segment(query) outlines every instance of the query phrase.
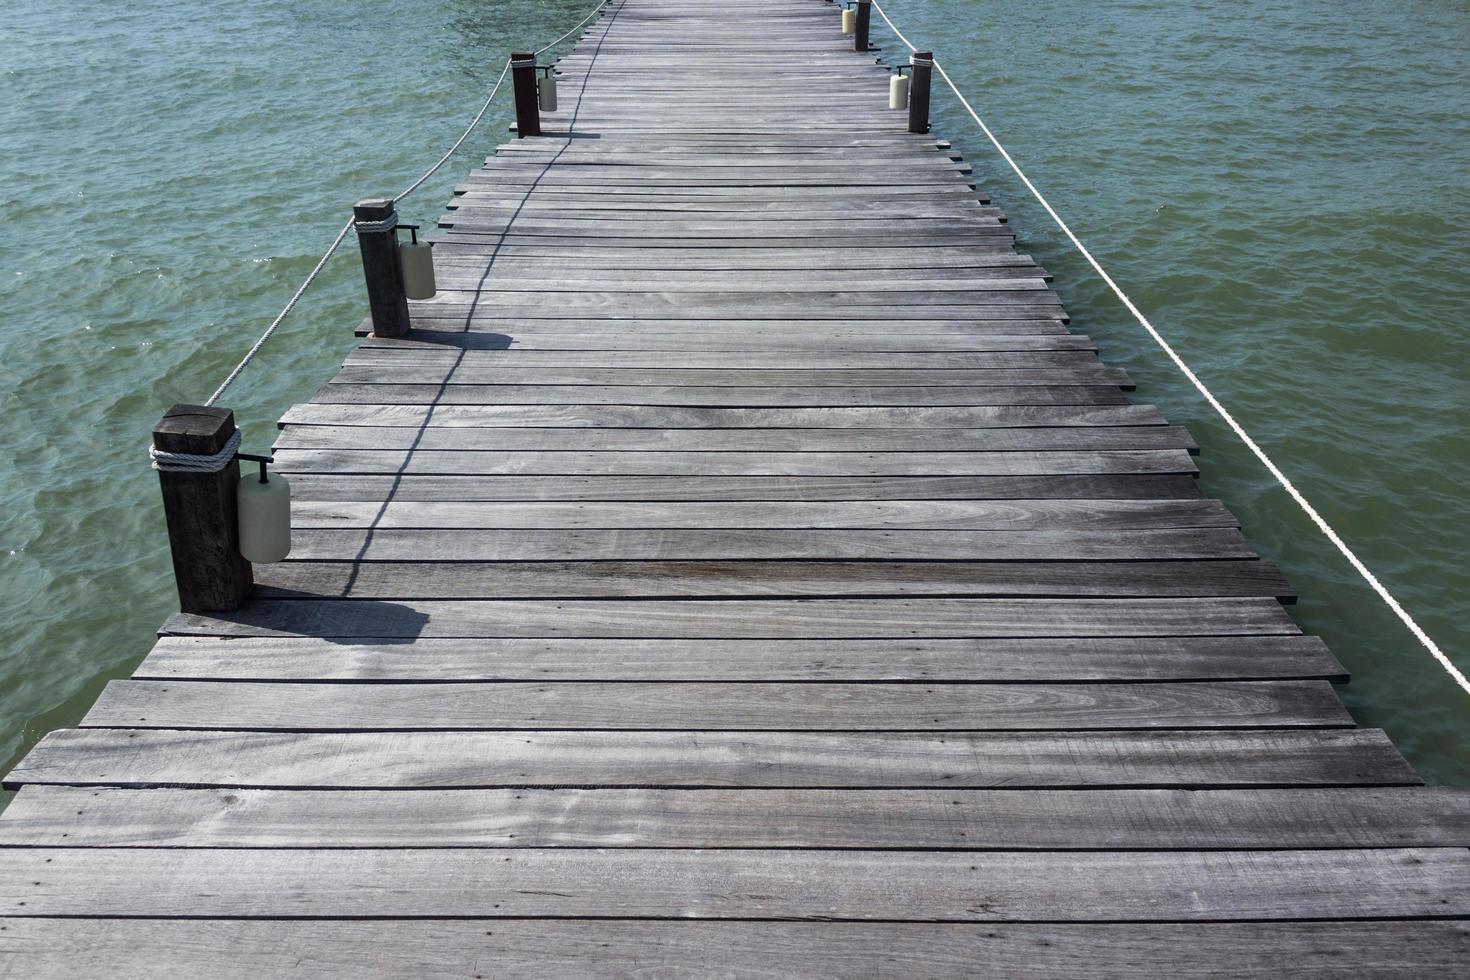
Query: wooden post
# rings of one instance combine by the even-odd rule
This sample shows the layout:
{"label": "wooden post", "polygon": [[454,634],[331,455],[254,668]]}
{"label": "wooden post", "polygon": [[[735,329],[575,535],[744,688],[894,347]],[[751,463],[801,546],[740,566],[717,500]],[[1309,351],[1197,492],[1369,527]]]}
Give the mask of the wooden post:
{"label": "wooden post", "polygon": [[854,42],[854,50],[858,52],[865,52],[870,49],[869,42],[871,10],[871,0],[856,0]]}
{"label": "wooden post", "polygon": [[933,52],[915,52],[910,55],[911,70],[908,129],[910,133],[925,134],[930,131],[929,111],[930,107],[930,93],[933,68]]}
{"label": "wooden post", "polygon": [[[253,584],[252,565],[240,554],[237,512],[238,463],[232,460],[217,472],[158,471],[181,611],[188,613],[237,611],[249,597]],[[182,404],[173,406],[153,428],[153,446],[161,451],[205,455],[221,452],[236,430],[233,413],[227,409]]]}
{"label": "wooden post", "polygon": [[517,138],[541,135],[536,77],[536,55],[529,52],[514,52],[511,56],[511,67],[517,123]]}
{"label": "wooden post", "polygon": [[[403,337],[411,329],[406,295],[404,291],[396,234],[391,228],[378,231],[364,231],[359,228],[358,235],[374,336],[383,337]],[[354,204],[354,216],[357,222],[385,222],[397,216],[393,201],[388,199],[366,199]]]}

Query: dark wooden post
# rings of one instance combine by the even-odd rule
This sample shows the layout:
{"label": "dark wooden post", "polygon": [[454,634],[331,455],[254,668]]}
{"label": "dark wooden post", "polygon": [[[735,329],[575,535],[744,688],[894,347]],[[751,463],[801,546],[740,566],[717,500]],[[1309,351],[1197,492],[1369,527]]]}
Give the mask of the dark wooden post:
{"label": "dark wooden post", "polygon": [[[374,335],[380,337],[402,337],[410,331],[410,321],[406,297],[403,287],[400,259],[395,232],[389,227],[379,230],[363,230],[359,224],[358,235]],[[354,207],[354,219],[360,223],[393,224],[396,220],[396,211],[393,201],[388,199],[369,199],[358,202]]]}
{"label": "dark wooden post", "polygon": [[[252,565],[240,554],[237,512],[238,463],[232,460],[217,472],[158,471],[181,611],[188,613],[222,612],[238,610],[249,596],[253,585]],[[231,410],[184,404],[173,406],[153,429],[153,446],[160,451],[211,456],[225,448],[236,428]]]}
{"label": "dark wooden post", "polygon": [[869,42],[871,10],[871,0],[856,0],[854,42],[854,51],[863,52],[870,50]]}
{"label": "dark wooden post", "polygon": [[925,134],[930,131],[929,111],[930,107],[930,93],[933,68],[933,52],[915,52],[910,55],[911,70],[908,131],[912,133]]}
{"label": "dark wooden post", "polygon": [[536,83],[536,55],[529,52],[516,52],[511,54],[511,67],[517,123],[517,137],[537,136],[541,134],[538,97]]}

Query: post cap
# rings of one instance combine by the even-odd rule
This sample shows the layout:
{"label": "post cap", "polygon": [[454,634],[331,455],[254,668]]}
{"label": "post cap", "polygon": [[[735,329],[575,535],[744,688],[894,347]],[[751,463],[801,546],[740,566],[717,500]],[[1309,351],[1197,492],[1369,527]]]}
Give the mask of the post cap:
{"label": "post cap", "polygon": [[185,404],[176,404],[169,409],[155,426],[152,433],[154,446],[162,451],[201,454],[212,454],[220,451],[236,430],[232,409]]}
{"label": "post cap", "polygon": [[392,198],[371,198],[360,200],[354,204],[354,214],[357,219],[367,221],[378,221],[386,219],[396,209]]}

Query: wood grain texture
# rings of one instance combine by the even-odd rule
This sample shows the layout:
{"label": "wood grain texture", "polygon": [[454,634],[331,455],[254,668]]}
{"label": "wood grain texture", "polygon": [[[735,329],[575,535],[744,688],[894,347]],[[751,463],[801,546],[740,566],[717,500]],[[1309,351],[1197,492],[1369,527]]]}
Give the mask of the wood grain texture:
{"label": "wood grain texture", "polygon": [[180,917],[567,917],[944,921],[1193,921],[1408,918],[1455,918],[1470,915],[1470,852],[1462,848],[1244,851],[1004,852],[773,850],[396,849],[304,850],[18,848],[0,866],[0,914]]}
{"label": "wood grain texture", "polygon": [[1329,684],[1322,681],[1247,681],[1129,684],[901,684],[621,682],[616,685],[584,682],[414,683],[382,684],[113,680],[81,722],[81,727],[263,731],[596,730],[757,731],[953,731],[1341,727],[1353,723]]}
{"label": "wood grain texture", "polygon": [[1234,790],[688,790],[554,789],[466,790],[372,793],[337,791],[113,789],[32,786],[19,793],[0,829],[4,845],[84,847],[424,847],[793,848],[1013,850],[1336,848],[1470,845],[1470,790],[1452,787]]}
{"label": "wood grain texture", "polygon": [[1470,926],[1456,921],[1405,921],[1074,924],[789,922],[512,920],[210,920],[11,919],[0,930],[0,951],[20,975],[37,980],[74,980],[79,976],[105,976],[119,980],[157,980],[164,968],[181,977],[207,976],[216,980],[358,980],[365,975],[420,980],[458,980],[497,973],[536,980],[575,980],[656,973],[662,977],[827,980],[833,976],[875,978],[903,972],[944,980],[970,980],[981,963],[990,975],[1082,980],[1167,976],[1190,980],[1253,980],[1289,966],[1293,978],[1337,980],[1347,966],[1354,977],[1381,980],[1454,975],[1470,952]]}
{"label": "wood grain texture", "polygon": [[1415,785],[1421,781],[1381,731],[1368,729],[1069,733],[841,733],[517,732],[279,733],[70,729],[49,733],[8,775],[3,786],[55,785],[350,789],[545,787],[992,788],[1150,787],[1159,788]]}
{"label": "wood grain texture", "polygon": [[1293,602],[1296,596],[1274,563],[1256,560],[1088,562],[862,561],[555,561],[433,562],[315,561],[297,559],[268,566],[257,572],[256,595],[263,598],[326,597],[365,599],[466,598],[819,598],[921,596],[940,597],[1186,597],[1265,596]]}
{"label": "wood grain texture", "polygon": [[238,612],[218,615],[179,614],[167,620],[161,632],[174,635],[376,637],[409,640],[432,637],[833,638],[1140,636],[1295,634],[1301,632],[1276,600],[1241,598],[1173,599],[957,599],[664,601],[660,600],[478,600],[349,601],[302,598],[282,600],[257,600]]}
{"label": "wood grain texture", "polygon": [[611,529],[685,529],[702,528],[815,530],[828,528],[986,530],[1054,530],[1064,528],[1126,530],[1239,527],[1238,523],[1218,500],[1119,501],[1089,500],[765,502],[580,502],[576,503],[402,502],[302,502],[292,509],[293,526],[302,528]]}
{"label": "wood grain texture", "polygon": [[452,500],[456,501],[615,500],[645,501],[756,500],[976,500],[1095,498],[1140,499],[1187,499],[1201,496],[1198,483],[1191,474],[1041,475],[1024,476],[764,477],[718,476],[679,477],[657,476],[570,477],[295,473],[291,476],[294,498],[321,500]]}
{"label": "wood grain texture", "polygon": [[1309,678],[1344,680],[1347,674],[1318,636],[1293,636],[1043,639],[806,640],[422,639],[410,645],[372,637],[350,642],[313,637],[162,636],[132,676],[157,680],[369,681],[503,681],[526,680],[643,681],[655,680],[756,681],[1126,681]]}

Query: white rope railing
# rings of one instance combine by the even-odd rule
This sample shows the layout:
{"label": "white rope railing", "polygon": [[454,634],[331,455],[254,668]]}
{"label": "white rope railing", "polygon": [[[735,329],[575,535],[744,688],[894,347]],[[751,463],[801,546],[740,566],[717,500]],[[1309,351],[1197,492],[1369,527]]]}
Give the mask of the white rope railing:
{"label": "white rope railing", "polygon": [[[358,222],[350,218],[340,230],[313,268],[282,309],[242,358],[205,402],[204,406],[213,406],[252,361],[290,313],[307,290],[317,278]],[[459,138],[434,164],[392,199],[395,204],[415,191],[429,179],[456,153],[483,118],[503,83],[510,66],[508,58],[498,78],[479,110]]]}
{"label": "white rope railing", "polygon": [[[987,138],[1040,205],[1108,287],[1201,395],[1388,607],[1466,693],[1470,695],[1470,681],[1350,547],[1166,340],[1086,247],[1021,168],[936,59],[933,66]],[[896,37],[912,51],[918,50],[896,26],[875,0],[872,5]]]}
{"label": "white rope railing", "polygon": [[[355,219],[349,219],[283,308],[243,357],[203,404],[212,407],[252,361],[319,275],[356,225]],[[395,204],[415,191],[436,173],[458,150],[481,121],[502,85],[510,66],[508,57],[500,74],[481,107],[459,138],[432,166],[392,199]]]}
{"label": "white rope railing", "polygon": [[534,51],[534,55],[540,55],[570,37],[585,24],[600,13],[610,0],[601,0],[586,16],[569,30],[555,40]]}
{"label": "white rope railing", "polygon": [[[349,220],[340,230],[304,280],[278,314],[205,402],[204,406],[213,406],[233,384],[277,330],[346,239],[355,226],[354,220]],[[507,58],[499,76],[480,108],[460,136],[432,166],[390,200],[395,204],[417,190],[451,159],[481,122],[501,87],[511,67],[511,59]],[[534,52],[539,55],[565,40],[599,13],[610,0],[599,0],[592,10],[570,30]]]}

